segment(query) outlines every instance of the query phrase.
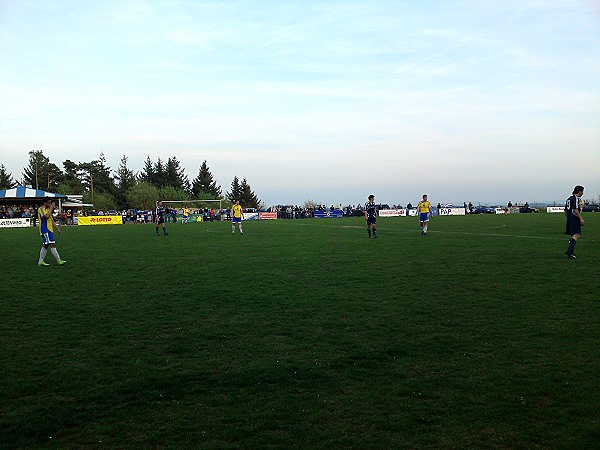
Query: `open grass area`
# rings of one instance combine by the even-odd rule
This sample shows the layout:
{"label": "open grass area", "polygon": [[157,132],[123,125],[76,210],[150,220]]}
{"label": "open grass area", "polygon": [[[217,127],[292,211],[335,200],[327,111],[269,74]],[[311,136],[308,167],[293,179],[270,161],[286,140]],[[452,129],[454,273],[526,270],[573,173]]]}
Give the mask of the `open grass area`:
{"label": "open grass area", "polygon": [[599,407],[600,365],[600,214],[590,213],[576,249],[578,261],[565,257],[564,217],[560,214],[434,217],[428,235],[422,237],[416,218],[379,218],[377,240],[369,239],[361,218],[244,222],[245,235],[232,235],[230,223],[169,224],[169,236],[155,237],[153,225],[66,227],[56,246],[67,265],[59,267],[48,253],[49,268],[36,266],[41,240],[33,229],[1,229],[0,240],[4,262],[0,314],[0,447],[5,448],[482,448],[596,448],[600,438]]}

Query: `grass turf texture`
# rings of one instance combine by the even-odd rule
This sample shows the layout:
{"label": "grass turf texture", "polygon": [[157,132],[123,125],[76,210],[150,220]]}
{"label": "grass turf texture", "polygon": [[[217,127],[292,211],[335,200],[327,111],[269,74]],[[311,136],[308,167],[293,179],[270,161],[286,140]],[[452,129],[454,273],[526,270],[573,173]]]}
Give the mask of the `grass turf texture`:
{"label": "grass turf texture", "polygon": [[583,237],[575,249],[580,258],[572,261],[563,254],[567,245],[562,214],[448,217],[433,218],[428,236],[422,236],[416,218],[379,218],[377,240],[369,239],[361,218],[244,222],[245,235],[232,235],[230,223],[168,224],[169,236],[156,237],[153,225],[66,227],[56,243],[66,266],[59,267],[48,253],[49,268],[36,266],[41,239],[33,229],[0,229],[4,260],[0,322],[0,448],[112,447],[117,448],[395,448],[452,447],[593,448],[600,440],[598,417],[599,356],[598,271],[600,264],[600,214],[587,214]]}

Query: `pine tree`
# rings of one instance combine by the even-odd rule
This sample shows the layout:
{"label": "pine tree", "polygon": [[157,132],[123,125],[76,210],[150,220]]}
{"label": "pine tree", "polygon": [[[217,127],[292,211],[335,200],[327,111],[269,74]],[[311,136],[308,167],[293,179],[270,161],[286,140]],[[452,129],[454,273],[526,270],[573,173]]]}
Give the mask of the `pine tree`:
{"label": "pine tree", "polygon": [[126,209],[130,206],[127,200],[127,192],[136,184],[136,178],[134,172],[127,167],[128,159],[124,154],[121,159],[120,164],[117,170],[115,178],[117,190],[115,197],[119,208],[122,209]]}
{"label": "pine tree", "polygon": [[53,163],[51,163],[48,157],[44,156],[42,150],[34,150],[29,152],[29,165],[23,169],[23,183],[31,186],[36,189],[40,189],[50,191],[54,191],[63,180],[63,172]]}
{"label": "pine tree", "polygon": [[208,167],[205,159],[200,168],[198,175],[192,182],[191,192],[196,198],[203,194],[207,194],[213,198],[218,199],[222,197],[221,187],[217,185],[214,180],[213,176]]}
{"label": "pine tree", "polygon": [[63,163],[64,173],[63,186],[63,194],[83,194],[85,190],[84,185],[82,181],[84,175],[80,167],[80,165],[70,160],[65,160]]}
{"label": "pine tree", "polygon": [[237,200],[241,200],[241,189],[238,177],[236,175],[233,180],[231,184],[231,191],[226,193],[226,198],[233,203]]}
{"label": "pine tree", "polygon": [[163,186],[167,185],[167,176],[166,167],[160,157],[159,157],[154,165],[153,170],[154,177],[151,181],[152,184],[159,188],[163,187]]}
{"label": "pine tree", "polygon": [[174,155],[173,157],[169,157],[165,168],[166,176],[165,184],[184,191],[189,191],[189,182],[188,178],[185,174],[183,169],[180,163]]}
{"label": "pine tree", "polygon": [[111,169],[106,164],[106,160],[102,152],[99,159],[91,162],[80,163],[79,167],[84,172],[84,185],[87,191],[91,193],[92,197],[97,193],[105,193],[114,196],[117,190],[115,185],[113,176],[111,174]]}
{"label": "pine tree", "polygon": [[13,187],[17,184],[16,183],[12,178],[11,174],[8,173],[6,168],[4,164],[0,164],[0,190],[3,190],[8,189]]}
{"label": "pine tree", "polygon": [[260,208],[261,202],[259,198],[255,194],[252,190],[245,177],[240,184],[240,202],[244,207],[249,208]]}
{"label": "pine tree", "polygon": [[140,173],[137,180],[142,181],[151,184],[153,184],[153,180],[155,179],[154,168],[153,164],[149,156],[147,156],[147,158],[144,164],[144,167]]}

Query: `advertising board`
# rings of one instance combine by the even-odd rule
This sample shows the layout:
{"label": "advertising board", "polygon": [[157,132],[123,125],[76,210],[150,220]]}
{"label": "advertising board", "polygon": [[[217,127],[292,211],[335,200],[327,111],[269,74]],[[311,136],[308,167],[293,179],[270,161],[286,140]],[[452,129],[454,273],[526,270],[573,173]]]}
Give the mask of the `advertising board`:
{"label": "advertising board", "polygon": [[344,215],[343,210],[339,209],[335,209],[333,210],[319,211],[315,211],[314,213],[314,217],[317,218],[343,218]]}
{"label": "advertising board", "polygon": [[465,215],[465,208],[463,207],[451,207],[447,208],[439,208],[438,212],[440,216],[461,215]]}
{"label": "advertising board", "polygon": [[9,218],[7,219],[0,219],[0,228],[19,227],[28,227],[31,225],[30,218]]}
{"label": "advertising board", "polygon": [[379,216],[382,217],[389,217],[406,216],[406,210],[404,209],[391,209],[387,210],[379,210]]}
{"label": "advertising board", "polygon": [[242,219],[245,220],[259,220],[259,213],[257,212],[253,212],[249,213],[243,213],[242,215]]}
{"label": "advertising board", "polygon": [[122,216],[118,215],[119,216],[79,216],[77,222],[78,226],[80,225],[84,226],[93,225],[114,225],[123,223]]}

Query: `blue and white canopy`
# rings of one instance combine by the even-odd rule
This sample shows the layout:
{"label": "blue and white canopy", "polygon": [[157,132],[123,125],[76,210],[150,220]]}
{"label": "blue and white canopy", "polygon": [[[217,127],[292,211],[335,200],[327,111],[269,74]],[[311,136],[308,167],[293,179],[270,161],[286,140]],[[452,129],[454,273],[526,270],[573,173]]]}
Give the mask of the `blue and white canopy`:
{"label": "blue and white canopy", "polygon": [[0,190],[0,199],[39,199],[49,197],[66,198],[66,195],[47,192],[42,190],[36,189],[31,188],[23,186],[19,186],[4,190]]}

